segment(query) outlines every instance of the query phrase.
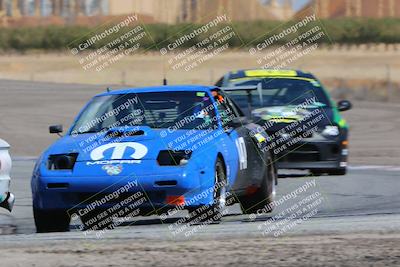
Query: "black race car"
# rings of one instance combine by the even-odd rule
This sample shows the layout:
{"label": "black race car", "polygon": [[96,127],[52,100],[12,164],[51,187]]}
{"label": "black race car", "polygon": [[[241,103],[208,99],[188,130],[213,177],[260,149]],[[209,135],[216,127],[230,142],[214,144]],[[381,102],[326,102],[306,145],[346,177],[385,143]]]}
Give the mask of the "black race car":
{"label": "black race car", "polygon": [[313,174],[318,175],[326,173],[330,175],[342,175],[346,173],[348,150],[348,125],[339,112],[351,109],[351,102],[345,100],[335,103],[321,84],[311,73],[293,70],[281,70],[254,69],[228,72],[215,84],[226,91],[242,110],[258,124],[263,125],[259,130],[265,130],[269,135],[269,149],[273,151],[278,162],[277,167],[283,169],[309,169]]}

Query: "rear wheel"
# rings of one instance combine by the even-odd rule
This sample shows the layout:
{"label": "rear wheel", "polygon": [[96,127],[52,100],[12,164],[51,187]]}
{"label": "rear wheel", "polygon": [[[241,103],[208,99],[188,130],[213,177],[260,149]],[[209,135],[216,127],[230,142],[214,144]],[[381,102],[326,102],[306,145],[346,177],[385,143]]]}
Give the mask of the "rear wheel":
{"label": "rear wheel", "polygon": [[261,186],[255,193],[241,198],[241,202],[242,210],[244,214],[260,213],[267,213],[272,212],[273,208],[270,204],[274,201],[276,193],[277,177],[277,170],[271,156],[269,156],[267,161],[267,165],[265,169]]}
{"label": "rear wheel", "polygon": [[64,232],[69,231],[70,218],[66,210],[42,210],[33,208],[34,219],[37,231],[37,233],[58,232]]}

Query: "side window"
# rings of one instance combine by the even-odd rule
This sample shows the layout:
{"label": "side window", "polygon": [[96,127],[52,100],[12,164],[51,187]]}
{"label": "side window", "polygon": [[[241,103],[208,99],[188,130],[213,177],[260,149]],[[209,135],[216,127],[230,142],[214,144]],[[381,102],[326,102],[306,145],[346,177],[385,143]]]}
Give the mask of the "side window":
{"label": "side window", "polygon": [[229,105],[225,96],[220,93],[222,92],[218,90],[214,90],[216,91],[213,91],[213,97],[217,104],[216,107],[219,115],[222,122],[223,126],[227,124],[226,123],[230,121],[235,114],[233,110]]}
{"label": "side window", "polygon": [[233,118],[231,117],[234,116],[233,110],[227,105],[225,101],[221,101],[223,102],[218,102],[219,104],[217,105],[218,113],[220,114],[222,123],[224,125]]}
{"label": "side window", "polygon": [[243,113],[233,101],[229,98],[227,94],[221,91],[220,93],[223,97],[225,100],[225,104],[227,107],[227,108],[231,110],[235,117],[241,117],[246,116]]}

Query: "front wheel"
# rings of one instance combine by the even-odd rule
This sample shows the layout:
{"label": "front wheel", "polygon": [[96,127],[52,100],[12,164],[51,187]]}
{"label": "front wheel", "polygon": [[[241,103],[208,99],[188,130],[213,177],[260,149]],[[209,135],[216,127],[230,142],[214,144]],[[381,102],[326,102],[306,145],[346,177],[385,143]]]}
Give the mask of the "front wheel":
{"label": "front wheel", "polygon": [[35,225],[36,225],[37,233],[58,232],[65,232],[69,231],[70,217],[67,212],[68,211],[62,210],[42,210],[34,208],[33,210]]}
{"label": "front wheel", "polygon": [[222,159],[218,158],[215,165],[214,187],[213,190],[213,201],[211,204],[198,207],[199,208],[189,210],[191,218],[191,222],[194,223],[202,222],[205,223],[217,223],[221,220],[226,203],[227,196],[226,187],[226,178],[224,165]]}
{"label": "front wheel", "polygon": [[274,207],[270,204],[274,201],[276,193],[277,177],[277,170],[275,164],[270,155],[267,161],[267,165],[265,169],[261,186],[254,194],[248,195],[240,199],[243,213],[245,214],[262,213],[267,213],[272,212],[273,208]]}

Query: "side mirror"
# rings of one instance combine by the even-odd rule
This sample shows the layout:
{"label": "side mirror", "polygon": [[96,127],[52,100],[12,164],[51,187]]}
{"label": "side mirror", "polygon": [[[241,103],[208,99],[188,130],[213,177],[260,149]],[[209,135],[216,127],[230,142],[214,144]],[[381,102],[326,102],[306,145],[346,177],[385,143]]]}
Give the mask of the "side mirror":
{"label": "side mirror", "polygon": [[61,125],[53,125],[49,127],[49,133],[52,134],[59,134],[63,132],[63,126]]}
{"label": "side mirror", "polygon": [[342,100],[337,103],[338,110],[341,112],[349,110],[352,108],[352,105],[350,101],[346,100]]}

